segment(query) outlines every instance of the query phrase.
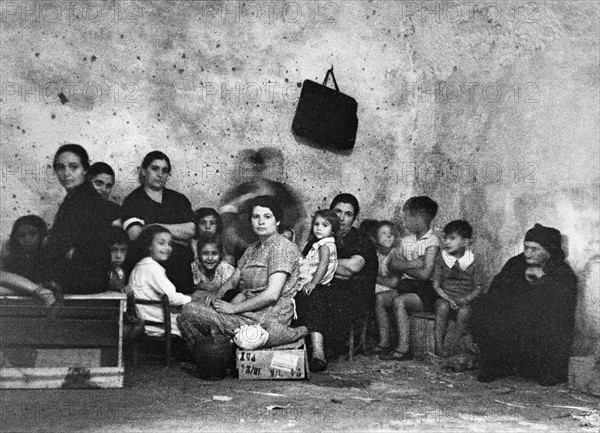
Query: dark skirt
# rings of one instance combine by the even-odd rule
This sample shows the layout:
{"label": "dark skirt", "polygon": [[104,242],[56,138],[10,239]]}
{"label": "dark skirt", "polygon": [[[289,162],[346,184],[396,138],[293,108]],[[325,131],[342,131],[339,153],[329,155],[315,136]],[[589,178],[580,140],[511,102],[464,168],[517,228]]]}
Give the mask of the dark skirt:
{"label": "dark skirt", "polygon": [[322,334],[327,342],[340,341],[346,340],[351,323],[364,317],[366,313],[373,310],[375,297],[374,286],[374,281],[359,278],[359,279],[349,281],[335,280],[328,286],[317,285],[310,295],[300,292],[295,297],[299,325],[307,326],[310,332],[318,332]]}

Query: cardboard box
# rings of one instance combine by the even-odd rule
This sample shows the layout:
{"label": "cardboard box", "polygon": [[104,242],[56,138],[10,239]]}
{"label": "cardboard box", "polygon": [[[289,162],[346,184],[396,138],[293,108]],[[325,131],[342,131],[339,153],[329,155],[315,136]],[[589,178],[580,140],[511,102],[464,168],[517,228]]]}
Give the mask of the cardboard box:
{"label": "cardboard box", "polygon": [[308,378],[308,358],[305,346],[294,349],[275,349],[251,350],[237,349],[236,354],[236,365],[239,375],[239,380],[296,380]]}
{"label": "cardboard box", "polygon": [[44,307],[37,304],[30,298],[11,296],[0,297],[0,389],[29,388],[123,388],[124,370],[122,356],[123,348],[122,337],[123,329],[122,314],[126,306],[126,296],[116,293],[103,293],[94,295],[66,295],[62,306]]}

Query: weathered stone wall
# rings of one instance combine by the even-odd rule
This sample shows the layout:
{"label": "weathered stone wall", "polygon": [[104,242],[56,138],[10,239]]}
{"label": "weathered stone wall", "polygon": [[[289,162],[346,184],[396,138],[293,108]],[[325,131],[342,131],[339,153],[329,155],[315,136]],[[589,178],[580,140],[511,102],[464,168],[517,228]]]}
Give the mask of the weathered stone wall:
{"label": "weathered stone wall", "polygon": [[[59,144],[76,141],[87,148],[93,161],[108,161],[119,172],[114,196],[118,202],[137,185],[137,167],[146,151],[160,148],[171,157],[174,169],[169,186],[186,194],[195,206],[216,206],[223,194],[247,175],[237,156],[242,149],[272,146],[282,150],[285,163],[269,176],[278,177],[301,195],[308,212],[325,205],[341,190],[356,194],[364,209],[362,217],[385,218],[396,216],[403,201],[412,194],[429,194],[441,204],[436,227],[458,217],[472,221],[477,235],[476,251],[487,255],[489,277],[496,273],[507,258],[518,252],[524,233],[535,221],[557,227],[569,238],[569,261],[582,278],[581,329],[586,329],[585,348],[599,335],[598,282],[584,279],[599,254],[599,128],[598,5],[592,2],[437,2],[337,1],[309,2],[144,2],[122,1],[57,2],[3,1],[1,5],[1,113],[2,203],[0,237],[5,241],[15,218],[32,211],[51,221],[63,194],[48,164]],[[358,99],[359,127],[356,148],[347,156],[298,144],[290,129],[302,80],[321,80],[332,63],[342,91]]]}

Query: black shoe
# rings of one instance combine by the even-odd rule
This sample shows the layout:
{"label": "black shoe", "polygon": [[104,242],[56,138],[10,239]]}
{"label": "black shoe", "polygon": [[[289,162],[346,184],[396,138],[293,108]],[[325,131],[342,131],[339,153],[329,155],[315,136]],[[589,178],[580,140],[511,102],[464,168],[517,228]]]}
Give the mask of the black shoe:
{"label": "black shoe", "polygon": [[311,372],[322,372],[326,370],[327,366],[327,362],[318,358],[314,358],[310,360],[309,364],[309,368]]}

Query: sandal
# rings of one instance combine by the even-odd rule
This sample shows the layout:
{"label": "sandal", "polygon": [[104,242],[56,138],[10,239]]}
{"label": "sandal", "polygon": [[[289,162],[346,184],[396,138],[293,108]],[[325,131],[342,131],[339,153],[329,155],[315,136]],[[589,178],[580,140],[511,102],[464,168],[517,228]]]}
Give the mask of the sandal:
{"label": "sandal", "polygon": [[314,358],[310,360],[309,365],[309,370],[312,372],[322,372],[326,370],[327,366],[327,361],[322,360],[318,358]]}
{"label": "sandal", "polygon": [[392,352],[386,353],[380,353],[379,355],[379,359],[382,360],[389,361],[387,360],[402,361],[410,360],[413,358],[411,353],[409,352],[400,352],[397,350],[393,350]]}

